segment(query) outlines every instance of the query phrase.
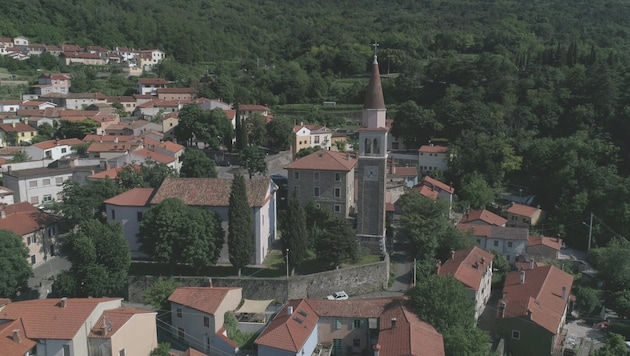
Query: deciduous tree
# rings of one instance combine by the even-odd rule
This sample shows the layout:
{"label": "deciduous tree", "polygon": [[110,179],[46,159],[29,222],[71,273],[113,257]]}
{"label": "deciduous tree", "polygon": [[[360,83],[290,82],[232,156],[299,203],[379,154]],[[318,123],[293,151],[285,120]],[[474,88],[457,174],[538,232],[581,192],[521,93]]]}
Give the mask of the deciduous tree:
{"label": "deciduous tree", "polygon": [[203,151],[192,149],[188,149],[181,158],[182,166],[180,169],[180,176],[188,178],[217,178],[217,173],[215,164]]}
{"label": "deciduous tree", "polygon": [[144,187],[157,188],[161,185],[165,178],[170,177],[175,177],[179,176],[176,170],[164,164],[150,160],[147,160],[139,166],[135,165],[128,165],[124,166],[118,175],[118,180],[122,190],[128,190],[134,188],[140,188]]}
{"label": "deciduous tree", "polygon": [[335,217],[326,223],[328,224],[318,237],[315,243],[315,248],[317,259],[323,261],[327,262],[336,267],[345,262],[355,261],[359,255],[359,247],[355,231],[347,220]]}
{"label": "deciduous tree", "polygon": [[84,221],[96,218],[101,221],[106,221],[104,201],[120,193],[119,187],[115,185],[113,181],[108,179],[102,180],[92,180],[83,185],[70,179],[63,183],[63,199],[61,203],[61,207],[63,218],[70,228]]}
{"label": "deciduous tree", "polygon": [[255,248],[254,241],[254,234],[252,228],[252,215],[247,196],[247,190],[244,177],[238,173],[234,178],[229,199],[229,217],[228,236],[229,258],[232,265],[237,268],[239,277],[241,274],[241,269],[251,262],[251,258]]}
{"label": "deciduous tree", "polygon": [[0,296],[8,298],[13,298],[19,294],[25,292],[28,288],[27,283],[32,274],[32,268],[27,259],[29,256],[28,250],[21,236],[19,236],[8,230],[0,230],[0,270],[4,271],[0,275]]}
{"label": "deciduous tree", "polygon": [[283,150],[287,149],[291,145],[292,141],[293,127],[293,122],[290,117],[282,116],[275,117],[266,124],[266,130],[270,140],[272,141],[274,147]]}
{"label": "deciduous tree", "polygon": [[265,155],[261,149],[257,146],[248,146],[241,150],[239,157],[241,167],[245,168],[247,170],[250,180],[257,172],[263,175],[267,174],[267,164],[265,160]]}

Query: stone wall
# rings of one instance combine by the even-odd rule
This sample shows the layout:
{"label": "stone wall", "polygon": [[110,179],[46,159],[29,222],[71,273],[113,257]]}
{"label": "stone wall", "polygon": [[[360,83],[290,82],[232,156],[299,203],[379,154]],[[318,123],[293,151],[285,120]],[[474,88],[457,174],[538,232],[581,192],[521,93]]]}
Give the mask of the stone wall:
{"label": "stone wall", "polygon": [[[308,275],[285,278],[263,278],[211,277],[212,285],[219,287],[235,286],[243,288],[243,298],[252,299],[273,299],[279,302],[284,302],[289,299],[310,298],[322,298],[336,291],[343,290],[350,295],[356,295],[379,291],[386,289],[389,275],[389,258],[387,255],[384,261],[369,264]],[[131,302],[142,303],[144,298],[144,291],[160,277],[154,276],[130,276],[128,280],[129,284],[127,299]],[[187,277],[175,276],[174,279],[182,286],[206,286],[210,284],[210,277]]]}

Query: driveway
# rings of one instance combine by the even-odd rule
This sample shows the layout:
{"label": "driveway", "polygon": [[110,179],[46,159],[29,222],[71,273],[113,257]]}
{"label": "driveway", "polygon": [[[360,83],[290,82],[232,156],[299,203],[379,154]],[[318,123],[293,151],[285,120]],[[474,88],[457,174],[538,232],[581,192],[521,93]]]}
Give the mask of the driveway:
{"label": "driveway", "polygon": [[606,336],[604,331],[593,329],[593,324],[582,319],[577,319],[568,321],[563,328],[563,333],[565,333],[565,347],[569,349],[578,350],[580,355],[588,355],[590,351],[600,348],[605,344]]}
{"label": "driveway", "polygon": [[52,291],[53,277],[63,270],[68,270],[71,266],[70,262],[64,257],[56,256],[50,258],[45,262],[33,269],[33,277],[29,278],[28,285],[31,289],[32,297],[35,298],[45,299],[50,292]]}

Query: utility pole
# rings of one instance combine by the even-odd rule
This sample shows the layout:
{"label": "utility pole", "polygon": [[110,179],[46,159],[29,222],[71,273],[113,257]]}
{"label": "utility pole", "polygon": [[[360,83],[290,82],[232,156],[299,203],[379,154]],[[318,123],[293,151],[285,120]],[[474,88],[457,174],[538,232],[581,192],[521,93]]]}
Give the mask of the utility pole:
{"label": "utility pole", "polygon": [[588,245],[587,252],[590,251],[591,245],[592,236],[593,220],[593,214],[591,211],[590,215],[589,232]]}
{"label": "utility pole", "polygon": [[416,272],[417,274],[416,269],[416,258],[414,258],[413,269],[413,287],[417,286],[416,285],[416,278],[417,280]]}
{"label": "utility pole", "polygon": [[289,250],[287,247],[286,252],[286,277],[288,280],[289,276]]}

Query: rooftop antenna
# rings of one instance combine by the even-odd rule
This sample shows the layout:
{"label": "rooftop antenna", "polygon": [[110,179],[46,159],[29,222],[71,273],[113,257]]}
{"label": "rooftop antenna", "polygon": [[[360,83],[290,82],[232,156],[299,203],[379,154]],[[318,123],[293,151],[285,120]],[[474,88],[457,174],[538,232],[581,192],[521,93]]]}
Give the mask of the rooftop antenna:
{"label": "rooftop antenna", "polygon": [[379,47],[379,45],[377,41],[375,41],[372,45],[372,46],[374,49],[374,57],[378,56],[377,55],[377,47]]}

